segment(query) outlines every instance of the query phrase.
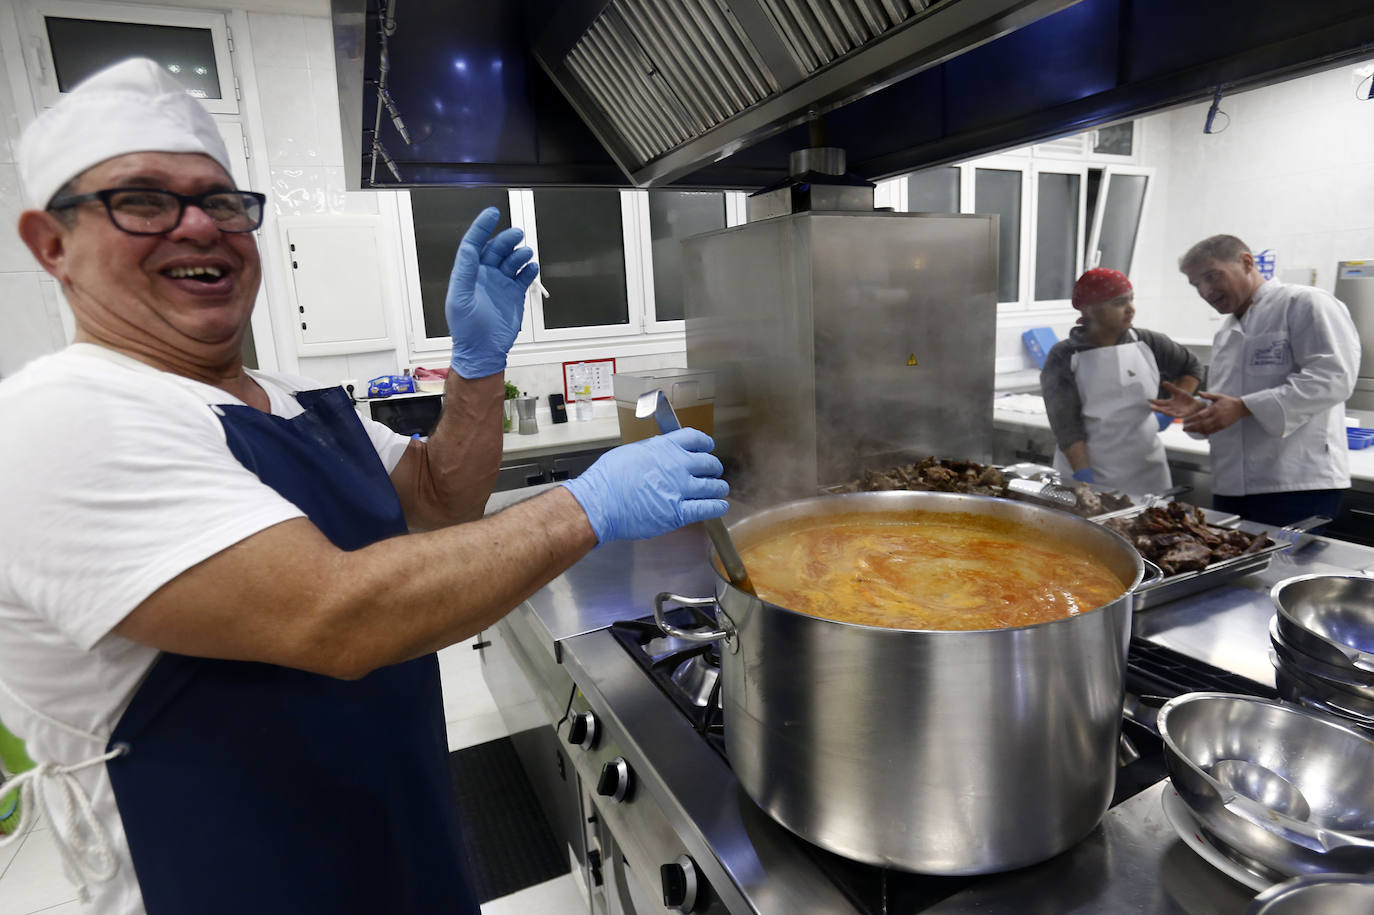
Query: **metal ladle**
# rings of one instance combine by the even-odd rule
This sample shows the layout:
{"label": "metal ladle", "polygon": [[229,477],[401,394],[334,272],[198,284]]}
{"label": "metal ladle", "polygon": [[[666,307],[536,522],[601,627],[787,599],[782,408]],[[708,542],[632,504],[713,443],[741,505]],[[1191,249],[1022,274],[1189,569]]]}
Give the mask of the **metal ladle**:
{"label": "metal ladle", "polygon": [[1211,776],[1224,786],[1258,803],[1267,809],[1300,821],[1308,821],[1311,816],[1311,807],[1301,791],[1284,777],[1266,767],[1249,761],[1236,759],[1223,759],[1215,763],[1210,770]]}
{"label": "metal ladle", "polygon": [[[713,547],[732,585],[752,595],[758,596],[740,556],[722,520],[717,518],[704,521],[703,524]],[[664,392],[660,388],[640,394],[636,403],[636,418],[642,420],[652,418],[656,421],[661,434],[679,430],[681,425]]]}

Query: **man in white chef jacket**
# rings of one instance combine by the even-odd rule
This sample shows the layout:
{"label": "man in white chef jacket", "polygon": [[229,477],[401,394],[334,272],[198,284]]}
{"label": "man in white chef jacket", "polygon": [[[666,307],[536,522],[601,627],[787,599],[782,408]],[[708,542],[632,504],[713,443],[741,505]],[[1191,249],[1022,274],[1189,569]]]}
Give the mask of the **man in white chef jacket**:
{"label": "man in white chef jacket", "polygon": [[435,651],[489,626],[600,543],[649,537],[726,512],[727,488],[708,436],[692,428],[612,449],[578,478],[483,519],[500,460],[504,370],[536,269],[516,227],[497,233],[498,210],[484,210],[460,242],[444,305],[453,343],[443,414],[427,443],[361,420],[340,388],[242,366],[242,343],[261,277],[256,232],[264,224],[266,195],[234,187],[226,150],[211,115],[154,61],[135,58],[93,75],[27,126],[17,150],[26,203],[18,232],[39,264],[60,283],[77,323],[73,346],[30,363],[0,384],[0,711],[38,765],[14,779],[29,814],[44,808],[65,870],[100,915],[479,912],[464,872]]}
{"label": "man in white chef jacket", "polygon": [[1154,402],[1157,409],[1184,418],[1184,431],[1209,439],[1213,476],[1213,508],[1263,523],[1284,525],[1316,514],[1334,518],[1351,483],[1343,405],[1352,393],[1361,356],[1358,335],[1345,305],[1323,290],[1263,278],[1249,249],[1238,237],[1218,234],[1197,243],[1180,259],[1179,266],[1199,295],[1225,318],[1214,337],[1208,387],[1195,398],[1173,388],[1169,399]]}

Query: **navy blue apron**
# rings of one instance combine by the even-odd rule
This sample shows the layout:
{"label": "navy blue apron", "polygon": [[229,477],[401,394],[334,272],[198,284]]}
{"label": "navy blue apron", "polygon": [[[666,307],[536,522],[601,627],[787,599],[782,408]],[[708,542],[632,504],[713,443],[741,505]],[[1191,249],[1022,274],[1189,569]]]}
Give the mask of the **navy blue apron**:
{"label": "navy blue apron", "polygon": [[[126,743],[129,752],[106,763],[144,900],[149,915],[300,913],[391,915],[395,913],[479,913],[464,876],[437,661],[433,654],[372,672],[353,682],[267,664],[206,659],[163,653],[114,729],[109,748]],[[269,486],[302,509],[337,547],[350,551],[407,530],[397,495],[351,404],[340,388],[298,393],[304,414],[288,420],[240,405],[217,406],[233,455]]]}

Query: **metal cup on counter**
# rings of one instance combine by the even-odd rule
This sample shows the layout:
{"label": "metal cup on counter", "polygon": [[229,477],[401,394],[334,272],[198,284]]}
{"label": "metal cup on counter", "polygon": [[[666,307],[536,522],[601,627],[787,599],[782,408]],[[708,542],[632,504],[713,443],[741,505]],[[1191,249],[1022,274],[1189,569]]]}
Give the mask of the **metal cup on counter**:
{"label": "metal cup on counter", "polygon": [[525,395],[514,399],[518,418],[518,433],[522,435],[532,435],[538,432],[536,413],[537,397]]}

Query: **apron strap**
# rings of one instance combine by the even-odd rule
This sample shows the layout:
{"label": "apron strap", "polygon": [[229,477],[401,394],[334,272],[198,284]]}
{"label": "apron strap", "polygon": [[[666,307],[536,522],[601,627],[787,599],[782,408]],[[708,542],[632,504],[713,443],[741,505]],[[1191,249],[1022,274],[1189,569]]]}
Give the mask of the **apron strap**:
{"label": "apron strap", "polygon": [[[88,883],[109,881],[117,873],[118,864],[110,834],[94,811],[89,795],[74,774],[83,769],[103,764],[128,752],[128,744],[118,744],[107,752],[70,765],[60,766],[50,762],[40,762],[33,768],[0,783],[0,793],[18,791],[20,800],[20,825],[13,833],[0,839],[0,848],[17,841],[31,831],[38,809],[46,814],[52,825],[54,840],[63,861],[65,871],[76,885],[79,898],[83,903],[89,901]],[[33,707],[0,678],[0,691],[30,714],[61,730],[99,745],[105,745],[105,739],[59,720]],[[60,811],[56,808],[49,796],[54,791],[61,797]]]}

